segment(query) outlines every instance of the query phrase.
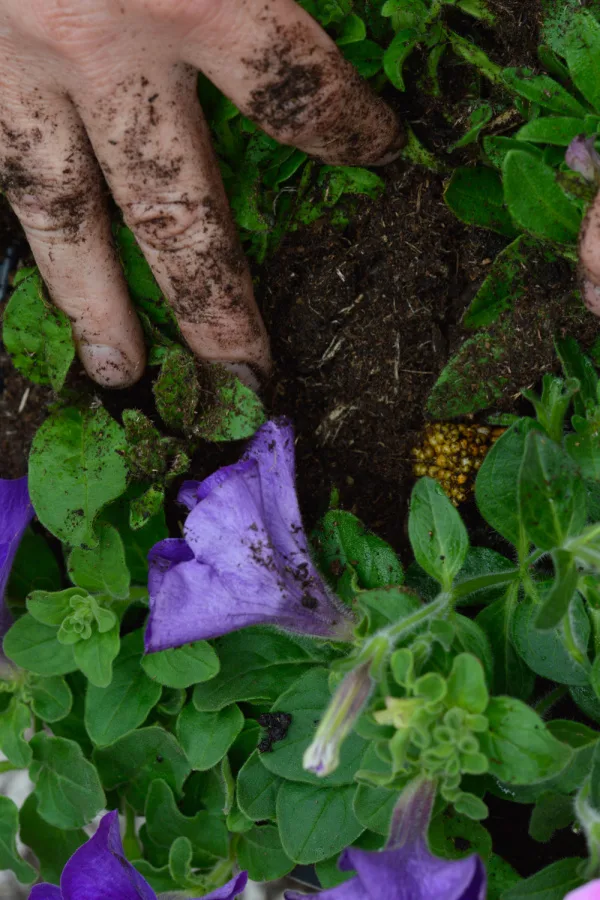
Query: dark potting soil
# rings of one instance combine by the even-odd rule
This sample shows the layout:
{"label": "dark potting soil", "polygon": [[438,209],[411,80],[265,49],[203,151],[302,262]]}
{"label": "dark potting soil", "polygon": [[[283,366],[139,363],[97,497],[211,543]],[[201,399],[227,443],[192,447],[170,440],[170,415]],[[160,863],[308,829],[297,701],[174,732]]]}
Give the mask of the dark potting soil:
{"label": "dark potting soil", "polygon": [[[462,225],[443,204],[444,177],[399,161],[385,170],[386,192],[378,202],[362,200],[350,226],[340,233],[322,219],[308,230],[288,235],[274,258],[255,272],[256,291],[272,341],[275,371],[265,397],[270,413],[289,415],[297,430],[298,489],[304,517],[309,528],[326,508],[332,488],[338,488],[342,504],[407,557],[405,527],[408,496],[413,484],[410,451],[426,419],[425,404],[439,373],[467,335],[460,320],[497,254],[508,242],[498,235]],[[568,331],[589,345],[598,331],[597,323],[573,295],[574,275],[567,263],[538,259],[527,274],[524,292],[518,302],[503,375],[509,380],[498,407],[513,409],[521,387],[533,385],[555,362],[552,335]],[[478,155],[476,145],[447,157],[445,148],[465,132],[468,113],[479,98],[495,99],[492,88],[458,60],[450,58],[442,73],[443,97],[435,100],[420,92],[392,96],[401,114],[428,148],[453,164],[473,162]],[[26,472],[26,457],[33,434],[45,416],[52,392],[24,381],[0,349],[0,477],[16,477]],[[505,65],[536,65],[540,10],[537,0],[487,0],[499,20],[494,30],[449,11],[450,24],[477,41],[495,61]],[[527,837],[530,808],[490,797],[490,824],[495,848],[524,876],[563,856],[585,854],[582,838],[564,830],[548,844],[540,844]],[[114,415],[129,405],[151,412],[151,371],[132,392],[107,392],[81,380],[79,365],[74,378],[103,400]],[[193,475],[200,478],[238,456],[239,447],[205,445],[193,461]],[[0,203],[0,260],[18,226]],[[472,504],[463,508],[476,544],[490,539]],[[560,714],[581,717],[572,705]],[[410,66],[416,71],[420,61],[416,55]],[[173,523],[181,517],[172,505]]]}

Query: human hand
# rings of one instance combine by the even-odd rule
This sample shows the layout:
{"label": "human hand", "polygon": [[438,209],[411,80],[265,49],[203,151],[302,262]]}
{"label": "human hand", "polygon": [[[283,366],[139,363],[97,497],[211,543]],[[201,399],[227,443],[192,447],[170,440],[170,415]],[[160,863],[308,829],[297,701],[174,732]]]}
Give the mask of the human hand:
{"label": "human hand", "polygon": [[130,301],[112,241],[102,174],[176,315],[187,343],[201,359],[228,363],[249,384],[255,372],[268,373],[270,363],[268,339],[253,296],[250,274],[238,241],[196,93],[196,70],[201,70],[247,115],[274,137],[334,164],[379,164],[395,157],[402,144],[402,132],[391,110],[373,94],[314,20],[290,0],[0,0],[0,181],[21,223],[54,302],[70,317],[81,360],[91,377],[105,386],[124,387],[140,378],[146,361],[142,331]]}

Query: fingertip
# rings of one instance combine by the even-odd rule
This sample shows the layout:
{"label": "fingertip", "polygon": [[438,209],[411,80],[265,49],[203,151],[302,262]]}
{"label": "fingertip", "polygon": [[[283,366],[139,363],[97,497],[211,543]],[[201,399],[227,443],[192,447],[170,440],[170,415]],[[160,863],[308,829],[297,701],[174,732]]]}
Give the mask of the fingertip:
{"label": "fingertip", "polygon": [[124,389],[133,385],[141,378],[145,367],[145,350],[138,349],[134,358],[125,354],[122,350],[107,345],[97,344],[81,344],[79,348],[80,358],[89,376],[100,385],[107,388]]}
{"label": "fingertip", "polygon": [[600,287],[588,278],[585,278],[582,288],[582,293],[585,305],[594,315],[600,317]]}

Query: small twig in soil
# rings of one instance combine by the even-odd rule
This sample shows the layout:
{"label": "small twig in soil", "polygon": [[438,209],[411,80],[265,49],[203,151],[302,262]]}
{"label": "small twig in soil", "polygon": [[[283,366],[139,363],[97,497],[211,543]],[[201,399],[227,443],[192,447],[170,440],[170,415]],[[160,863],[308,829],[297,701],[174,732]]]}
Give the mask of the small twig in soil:
{"label": "small twig in soil", "polygon": [[27,403],[29,397],[30,391],[30,387],[27,387],[24,392],[21,399],[20,404],[17,411],[19,415],[23,412]]}
{"label": "small twig in soil", "polygon": [[338,352],[345,341],[345,337],[339,337],[335,336],[330,343],[319,362],[318,367],[319,368],[326,364],[327,362],[331,361]]}

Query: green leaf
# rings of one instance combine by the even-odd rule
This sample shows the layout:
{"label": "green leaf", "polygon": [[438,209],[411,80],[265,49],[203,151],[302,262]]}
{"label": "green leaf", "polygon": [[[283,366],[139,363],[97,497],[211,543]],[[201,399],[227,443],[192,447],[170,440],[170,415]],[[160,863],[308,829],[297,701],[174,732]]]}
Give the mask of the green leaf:
{"label": "green leaf", "polygon": [[132,861],[132,864],[135,868],[146,880],[157,894],[179,891],[180,886],[172,879],[170,870],[168,865],[157,867],[152,866],[146,859],[137,859]]}
{"label": "green leaf", "polygon": [[8,598],[23,602],[32,591],[40,590],[49,592],[58,591],[62,585],[62,575],[55,556],[43,535],[35,532],[28,528],[22,538],[13,564],[6,592]]}
{"label": "green leaf", "polygon": [[101,592],[120,600],[128,599],[130,586],[130,575],[126,564],[124,546],[118,531],[111,525],[101,523],[96,530],[98,545],[90,549],[74,548],[69,557],[67,567],[70,576],[74,583],[92,593]]}
{"label": "green leaf", "polygon": [[448,707],[458,707],[472,714],[484,713],[489,701],[489,696],[485,681],[485,676],[482,664],[473,655],[466,653],[461,653],[454,658],[451,671],[447,681],[447,691],[445,702]]}
{"label": "green leaf", "polygon": [[145,655],[142,659],[141,665],[150,679],[168,687],[183,689],[195,684],[211,680],[218,674],[220,666],[218,657],[211,645],[204,641],[199,641],[176,648]]}
{"label": "green leaf", "polygon": [[486,135],[483,139],[483,148],[491,164],[500,170],[508,153],[512,150],[516,150],[526,152],[533,156],[540,158],[542,157],[542,153],[541,149],[531,144],[511,138],[494,135]]}
{"label": "green leaf", "polygon": [[367,32],[366,25],[361,17],[352,12],[342,23],[342,27],[336,41],[339,47],[358,42],[363,42],[367,36]]}
{"label": "green leaf", "polygon": [[515,136],[516,140],[567,147],[573,139],[585,131],[582,118],[550,116],[533,119],[520,128]]}
{"label": "green leaf", "polygon": [[146,524],[160,513],[164,505],[165,499],[165,489],[161,486],[155,485],[151,485],[142,495],[132,500],[130,504],[130,528],[135,531],[145,527]]}
{"label": "green leaf", "polygon": [[20,667],[40,675],[61,675],[74,671],[77,667],[74,659],[72,647],[58,643],[57,636],[57,629],[37,622],[31,615],[26,614],[15,622],[4,637],[3,650],[7,657]]}
{"label": "green leaf", "polygon": [[27,768],[31,762],[32,752],[30,747],[23,737],[24,732],[31,727],[32,721],[30,709],[13,695],[8,707],[0,715],[0,748],[10,763],[20,768]]}
{"label": "green leaf", "polygon": [[178,739],[193,769],[200,770],[207,770],[213,767],[223,758],[244,726],[244,717],[238,706],[234,704],[215,712],[200,712],[190,703],[184,707],[178,718],[176,729]]}
{"label": "green leaf", "polygon": [[408,527],[410,542],[417,562],[426,572],[440,582],[444,590],[449,590],[454,579],[462,567],[469,545],[467,531],[458,512],[445,494],[438,482],[428,478],[421,478],[412,490]]}
{"label": "green leaf", "polygon": [[196,685],[193,696],[193,703],[199,711],[217,711],[235,702],[260,701],[271,704],[294,681],[301,675],[305,667],[313,663],[315,658],[307,646],[302,646],[290,636],[260,627],[253,627],[229,634],[212,642],[222,665],[219,672],[209,683]]}
{"label": "green leaf", "polygon": [[258,751],[254,751],[245,762],[237,776],[236,789],[237,802],[242,812],[251,820],[258,821],[276,818],[276,797],[283,780],[262,765]]}
{"label": "green leaf", "polygon": [[73,645],[73,653],[77,666],[87,678],[91,684],[98,688],[105,688],[110,685],[113,674],[113,662],[118,655],[120,648],[119,625],[117,621],[111,629],[105,632],[93,631],[90,637],[86,640],[81,640]]}
{"label": "green leaf", "polygon": [[343,53],[346,59],[355,67],[362,78],[370,78],[381,71],[384,58],[384,52],[383,48],[372,40],[366,39],[359,42],[357,41],[343,45]]}
{"label": "green leaf", "polygon": [[[567,551],[558,549],[551,554],[555,569],[555,578],[553,584],[537,614],[535,626],[541,630],[554,628],[563,620],[576,594],[579,578],[575,557]],[[572,648],[571,652],[576,653],[577,648]]]}
{"label": "green leaf", "polygon": [[374,634],[382,628],[395,623],[415,612],[423,605],[418,596],[410,591],[400,588],[390,587],[377,589],[370,591],[361,591],[357,596],[359,611],[365,614],[366,622],[361,623],[360,628],[361,634]]}
{"label": "green leaf", "polygon": [[489,640],[493,650],[494,672],[492,687],[494,693],[507,693],[524,700],[530,696],[534,685],[534,676],[516,650],[512,640],[512,620],[516,609],[515,590],[511,587],[505,597],[500,598],[482,610],[476,618],[476,623],[483,629]]}
{"label": "green leaf", "polygon": [[444,197],[446,204],[459,219],[468,224],[490,229],[511,238],[517,237],[517,231],[505,204],[505,197],[500,176],[495,170],[484,166],[472,168],[459,167],[454,172],[445,190]]}
{"label": "green leaf", "polygon": [[160,698],[161,686],[148,678],[141,665],[141,658],[143,641],[141,632],[134,632],[126,636],[121,643],[121,650],[114,665],[112,681],[108,687],[100,688],[90,684],[86,695],[85,708],[85,725],[91,740],[98,746],[108,746],[143,723],[151,710]]}
{"label": "green leaf", "polygon": [[196,371],[196,365],[192,354],[177,344],[169,348],[166,353],[159,376],[154,385],[153,390],[157,409],[166,426],[178,432],[189,433],[193,427],[200,395],[200,387]]}
{"label": "green leaf", "polygon": [[125,442],[123,430],[103,408],[84,410],[68,407],[53,413],[38,430],[33,441],[29,462],[29,490],[36,513],[43,525],[63,542],[73,546],[97,544],[93,529],[95,518],[102,507],[123,493],[126,487]]}
{"label": "green leaf", "polygon": [[573,401],[575,412],[580,416],[585,416],[589,405],[593,406],[597,404],[599,379],[594,366],[591,361],[582,351],[576,340],[570,336],[562,338],[556,338],[555,343],[557,352],[566,376],[575,379],[579,382],[579,391],[574,397]]}
{"label": "green leaf", "polygon": [[61,391],[75,354],[75,347],[69,318],[48,300],[40,272],[36,269],[19,283],[13,292],[5,311],[3,321],[3,339],[5,347],[17,369],[26,377],[37,384],[51,384],[55,391]]}
{"label": "green leaf", "polygon": [[19,828],[19,815],[17,807],[14,802],[7,797],[0,796],[0,870],[9,870],[14,873],[18,881],[24,884],[32,884],[37,878],[37,871],[23,860],[17,852],[16,839]]}
{"label": "green leaf", "polygon": [[224,371],[216,383],[216,404],[199,416],[194,431],[206,440],[217,442],[247,439],[266,421],[265,411],[262,403],[256,393],[231,374]]}
{"label": "green leaf", "polygon": [[30,744],[33,754],[33,762],[30,769],[30,775],[36,786],[34,793],[37,800],[39,815],[50,824],[58,828],[73,829],[81,827],[89,823],[105,805],[106,801],[95,767],[85,759],[80,746],[73,741],[51,736],[39,731],[32,737]]}
{"label": "green leaf", "polygon": [[383,66],[385,73],[392,84],[400,91],[404,91],[406,88],[403,76],[403,65],[418,43],[422,33],[421,28],[409,28],[399,30],[383,55]]}
{"label": "green leaf", "polygon": [[546,726],[553,736],[573,749],[573,756],[571,761],[562,772],[547,783],[548,788],[564,794],[570,794],[579,789],[590,771],[592,758],[598,741],[600,737],[599,733],[581,723],[570,720],[555,719],[548,722]]}
{"label": "green leaf", "polygon": [[518,475],[524,455],[527,436],[531,430],[538,427],[534,419],[522,418],[508,429],[490,449],[477,476],[475,491],[477,505],[485,520],[508,541],[515,545],[520,543],[520,525],[518,499],[519,482]]}
{"label": "green leaf", "polygon": [[491,774],[509,785],[528,785],[557,775],[569,762],[572,756],[572,750],[554,738],[534,710],[515,698],[507,697],[492,697],[486,711],[490,731],[479,735],[481,750],[488,757]]}
{"label": "green leaf", "polygon": [[255,827],[241,836],[237,845],[237,856],[240,867],[248,872],[249,877],[254,881],[261,882],[273,881],[284,876],[294,867],[294,863],[283,850],[277,828],[271,825]]}
{"label": "green leaf", "polygon": [[539,796],[532,812],[529,827],[529,835],[536,841],[545,843],[551,840],[556,831],[567,827],[572,824],[575,814],[572,798],[552,791],[546,791]]}
{"label": "green leaf", "polygon": [[30,679],[29,689],[33,711],[37,717],[47,722],[53,723],[62,719],[69,714],[72,706],[73,699],[71,691],[64,678],[59,676]]}
{"label": "green leaf", "polygon": [[182,836],[190,839],[193,849],[193,865],[198,866],[210,865],[218,858],[226,858],[228,854],[228,836],[223,820],[201,810],[192,818],[185,816],[178,810],[170,787],[163,781],[159,779],[151,783],[147,796],[145,812],[148,835],[159,847],[169,848],[174,840]]}
{"label": "green leaf", "polygon": [[469,121],[470,127],[464,136],[449,147],[448,152],[464,147],[476,142],[482,130],[491,120],[493,116],[493,107],[488,103],[483,103],[472,111]]}
{"label": "green leaf", "polygon": [[[331,700],[327,669],[316,667],[305,673],[284,693],[274,703],[272,710],[285,712],[293,717],[284,739],[273,744],[272,752],[260,754],[260,760],[268,770],[285,779],[316,785],[323,783],[322,779],[303,768],[302,761],[304,752],[313,740],[317,723]],[[328,775],[327,785],[344,785],[352,782],[366,748],[366,741],[353,732],[343,743],[340,753],[340,762],[336,770]]]}
{"label": "green leaf", "polygon": [[281,841],[285,853],[298,864],[311,864],[330,857],[339,852],[358,838],[363,829],[353,813],[352,802],[355,789],[354,785],[332,788],[322,787],[285,781],[278,792],[277,801],[277,819]]}
{"label": "green leaf", "polygon": [[40,590],[31,592],[26,601],[28,611],[37,621],[49,626],[60,626],[65,618],[71,614],[73,610],[70,602],[73,597],[86,597],[87,593],[85,589],[77,587],[72,587],[61,591],[51,592]]}
{"label": "green leaf", "polygon": [[93,759],[104,787],[108,792],[120,787],[129,804],[139,813],[143,815],[147,793],[152,782],[157,779],[162,779],[176,795],[180,795],[185,781],[192,770],[183,750],[172,735],[160,727],[152,726],[139,729],[123,737],[108,747],[94,750]]}
{"label": "green leaf", "polygon": [[153,275],[150,267],[137,243],[131,230],[124,226],[118,226],[116,230],[116,242],[121,262],[130,293],[137,306],[141,308],[155,325],[174,325],[175,321],[172,312]]}
{"label": "green leaf", "polygon": [[329,510],[323,518],[313,538],[317,548],[317,559],[321,570],[331,577],[334,582],[343,576],[345,570],[349,565],[355,571],[361,587],[367,590],[392,584],[402,584],[404,578],[402,565],[392,547],[376,535],[366,530],[362,522],[351,513],[343,510]]}
{"label": "green leaf", "polygon": [[147,559],[149,551],[154,545],[168,536],[168,530],[166,526],[164,510],[145,524],[143,528],[135,531],[130,528],[128,507],[125,501],[134,498],[144,491],[141,485],[132,485],[128,490],[121,501],[112,504],[103,511],[101,517],[102,521],[108,521],[116,528],[124,544],[126,563],[131,575],[131,579],[134,584],[146,585],[148,580],[148,564]]}
{"label": "green leaf", "polygon": [[527,69],[507,68],[502,71],[502,78],[505,85],[516,94],[544,108],[564,116],[584,117],[589,111],[564,88],[557,81],[546,75],[534,75]]}
{"label": "green leaf", "polygon": [[573,17],[566,38],[566,58],[570,75],[575,85],[587,100],[596,110],[600,110],[600,24],[591,11],[578,10]]}
{"label": "green leaf", "polygon": [[526,437],[524,454],[519,475],[519,505],[524,528],[529,537],[540,549],[549,550],[560,547],[569,536],[578,533],[584,527],[586,520],[586,507],[585,488],[570,457],[553,441],[538,432],[532,432]]}
{"label": "green leaf", "polygon": [[54,827],[39,816],[37,809],[37,802],[35,794],[29,794],[19,812],[19,827],[21,840],[33,851],[40,865],[40,877],[42,881],[58,885],[63,868],[75,851],[87,841],[87,836],[83,830],[66,830]]}
{"label": "green leaf", "polygon": [[505,896],[505,892],[516,884],[521,881],[521,877],[510,864],[497,854],[493,853],[486,864],[487,882],[488,893],[487,894],[487,900],[501,900]]}
{"label": "green leaf", "polygon": [[510,215],[524,229],[539,238],[573,245],[577,240],[582,218],[580,210],[566,195],[557,182],[555,171],[539,159],[526,152],[513,150],[508,153],[503,163],[504,194]]}
{"label": "green leaf", "polygon": [[502,390],[505,379],[503,375],[493,375],[502,369],[505,353],[502,347],[502,339],[507,333],[498,326],[497,334],[493,335],[486,331],[480,331],[473,337],[466,340],[452,357],[442,372],[432,390],[427,402],[427,410],[434,419],[445,419],[470,414],[486,408],[502,396]]}
{"label": "green leaf", "polygon": [[[562,684],[577,685],[584,685],[589,683],[589,664],[587,660],[587,650],[590,634],[590,624],[582,601],[576,596],[571,603],[569,611],[570,636],[567,640],[563,623],[551,630],[539,630],[535,625],[535,618],[540,607],[527,597],[516,607],[512,623],[512,635],[514,644],[520,655],[532,671],[541,676]],[[571,641],[573,645],[570,653]]]}
{"label": "green leaf", "polygon": [[583,884],[583,880],[578,873],[581,867],[582,858],[567,858],[558,861],[529,877],[519,882],[503,894],[501,900],[563,900],[567,893]]}
{"label": "green leaf", "polygon": [[512,307],[514,302],[524,291],[524,270],[528,254],[539,243],[527,235],[521,235],[498,254],[489,270],[488,275],[475,296],[463,320],[464,324],[471,329],[489,326],[498,319],[501,314]]}
{"label": "green leaf", "polygon": [[382,787],[377,787],[365,784],[358,784],[353,801],[353,808],[355,816],[362,826],[387,837],[389,833],[392,814],[398,798],[398,792]]}
{"label": "green leaf", "polygon": [[486,865],[492,849],[492,842],[491,837],[487,829],[477,822],[461,814],[456,814],[453,810],[448,809],[435,816],[431,821],[428,837],[432,852],[437,856],[447,859],[461,859],[477,852]]}
{"label": "green leaf", "polygon": [[185,836],[180,836],[174,841],[169,850],[169,870],[173,879],[178,885],[183,886],[189,889],[200,889],[203,883],[202,875],[194,874],[192,865],[193,855],[193,847],[190,840]]}

